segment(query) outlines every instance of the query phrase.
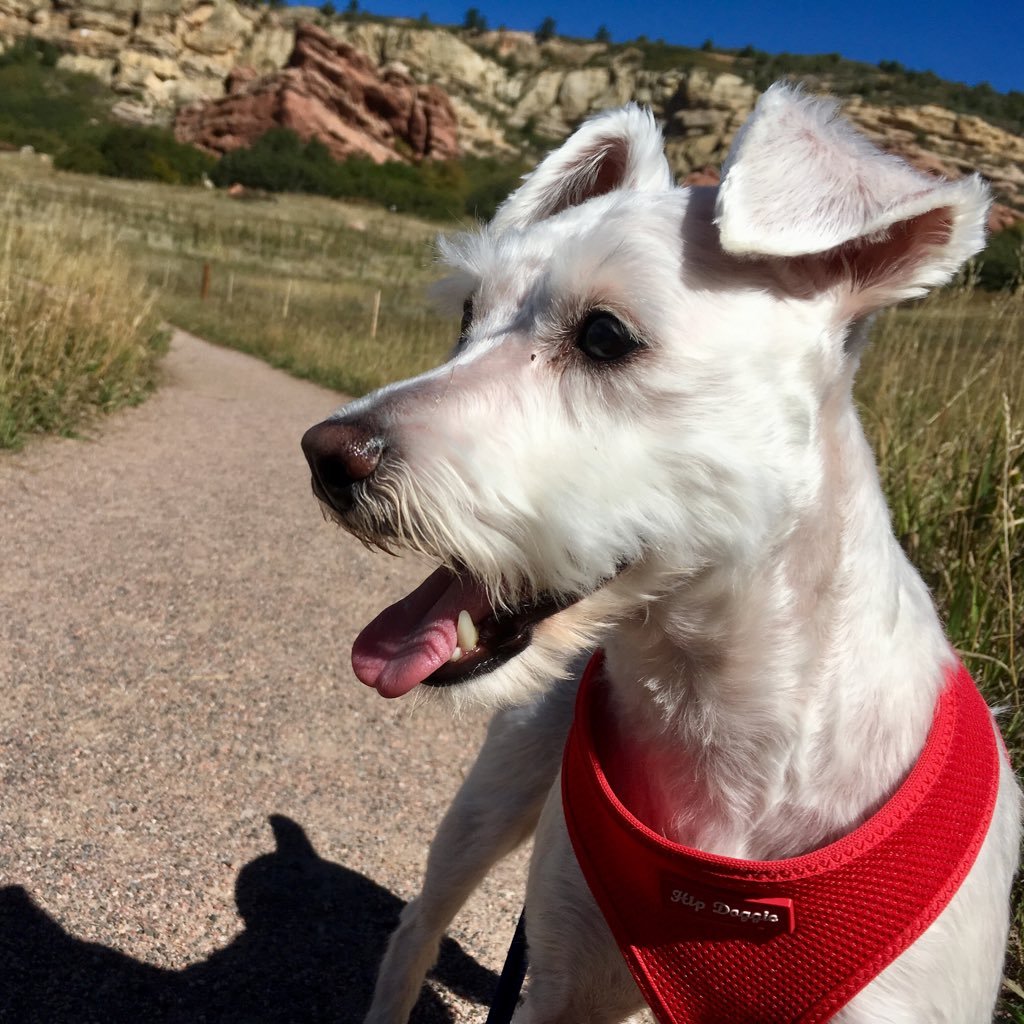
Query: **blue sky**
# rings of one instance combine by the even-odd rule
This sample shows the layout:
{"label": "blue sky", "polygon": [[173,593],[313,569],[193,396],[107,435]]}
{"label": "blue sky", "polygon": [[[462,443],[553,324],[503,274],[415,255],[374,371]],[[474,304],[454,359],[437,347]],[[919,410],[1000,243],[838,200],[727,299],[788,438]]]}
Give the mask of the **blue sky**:
{"label": "blue sky", "polygon": [[[618,2],[600,4],[577,1],[561,4],[532,0],[511,3],[483,0],[456,3],[449,0],[361,0],[360,7],[373,13],[416,17],[425,12],[438,23],[460,24],[468,7],[477,6],[491,27],[534,29],[547,15],[555,18],[560,32],[590,38],[600,24],[606,25],[615,40],[621,41],[642,34],[671,43],[699,46],[708,37],[723,48],[751,45],[770,52],[818,53],[839,51],[843,56],[875,63],[884,59],[897,60],[915,70],[932,70],[944,78],[975,84],[985,80],[1001,91],[1024,90],[1024,3],[1018,0],[998,5],[978,5],[967,0],[930,0],[926,3],[907,0],[860,0],[841,4],[806,0],[782,5],[746,0],[667,5]],[[333,0],[339,10],[345,9],[345,0]]]}

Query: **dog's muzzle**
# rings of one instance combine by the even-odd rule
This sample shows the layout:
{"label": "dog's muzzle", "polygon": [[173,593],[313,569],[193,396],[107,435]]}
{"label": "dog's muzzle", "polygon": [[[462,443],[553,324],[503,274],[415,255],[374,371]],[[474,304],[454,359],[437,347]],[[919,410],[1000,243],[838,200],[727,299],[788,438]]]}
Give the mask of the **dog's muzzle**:
{"label": "dog's muzzle", "polygon": [[312,471],[312,486],[315,496],[341,514],[352,507],[354,485],[371,477],[379,465],[385,446],[384,437],[372,424],[333,419],[327,419],[307,429],[300,444]]}

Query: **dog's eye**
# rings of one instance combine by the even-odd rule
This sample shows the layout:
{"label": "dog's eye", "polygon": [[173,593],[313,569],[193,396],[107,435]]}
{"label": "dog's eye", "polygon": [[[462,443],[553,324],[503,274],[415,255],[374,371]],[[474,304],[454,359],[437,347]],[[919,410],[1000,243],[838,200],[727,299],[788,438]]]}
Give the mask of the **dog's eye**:
{"label": "dog's eye", "polygon": [[583,324],[577,342],[577,347],[591,359],[605,362],[618,359],[640,347],[640,343],[633,336],[625,325],[611,314],[603,312],[596,312],[591,314]]}
{"label": "dog's eye", "polygon": [[466,299],[463,306],[462,316],[460,328],[459,343],[462,344],[466,341],[469,329],[472,323],[473,313],[473,304],[472,299]]}

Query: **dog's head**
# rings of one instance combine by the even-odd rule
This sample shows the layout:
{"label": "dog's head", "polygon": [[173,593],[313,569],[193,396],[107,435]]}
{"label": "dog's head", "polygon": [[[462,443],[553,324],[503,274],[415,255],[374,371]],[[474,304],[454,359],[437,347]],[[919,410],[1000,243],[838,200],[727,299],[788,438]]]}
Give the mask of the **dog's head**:
{"label": "dog's head", "polygon": [[518,698],[564,668],[568,655],[622,615],[639,615],[656,595],[716,566],[753,566],[820,498],[828,461],[826,421],[855,424],[849,392],[863,321],[872,311],[946,281],[982,244],[988,193],[978,179],[939,182],[878,151],[836,116],[836,104],[776,85],[765,94],[734,143],[719,189],[675,187],[652,116],[634,106],[595,117],[545,160],[481,231],[443,242],[440,251],[453,272],[442,289],[463,314],[461,335],[448,363],[360,399],[309,431],[303,441],[318,498],[347,529],[373,545],[425,552],[443,567],[364,630],[352,652],[356,674],[388,697],[403,694],[422,681],[486,699]]}

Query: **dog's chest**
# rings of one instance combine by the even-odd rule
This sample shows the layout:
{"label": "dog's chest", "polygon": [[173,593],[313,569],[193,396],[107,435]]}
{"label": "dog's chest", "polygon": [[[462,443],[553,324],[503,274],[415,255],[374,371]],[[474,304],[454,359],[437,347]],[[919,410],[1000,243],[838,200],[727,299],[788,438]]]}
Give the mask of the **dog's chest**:
{"label": "dog's chest", "polygon": [[[999,754],[987,707],[965,671],[951,672],[923,753],[905,783],[881,810],[844,838],[809,854],[783,860],[755,861],[721,857],[670,842],[646,826],[616,792],[604,770],[610,736],[599,654],[584,676],[563,765],[563,809],[577,859],[633,975],[661,1024],[824,1024],[924,931],[944,908],[971,868],[991,821],[998,784]],[[629,772],[617,769],[633,791],[650,794],[658,788],[644,785],[641,772]]]}

